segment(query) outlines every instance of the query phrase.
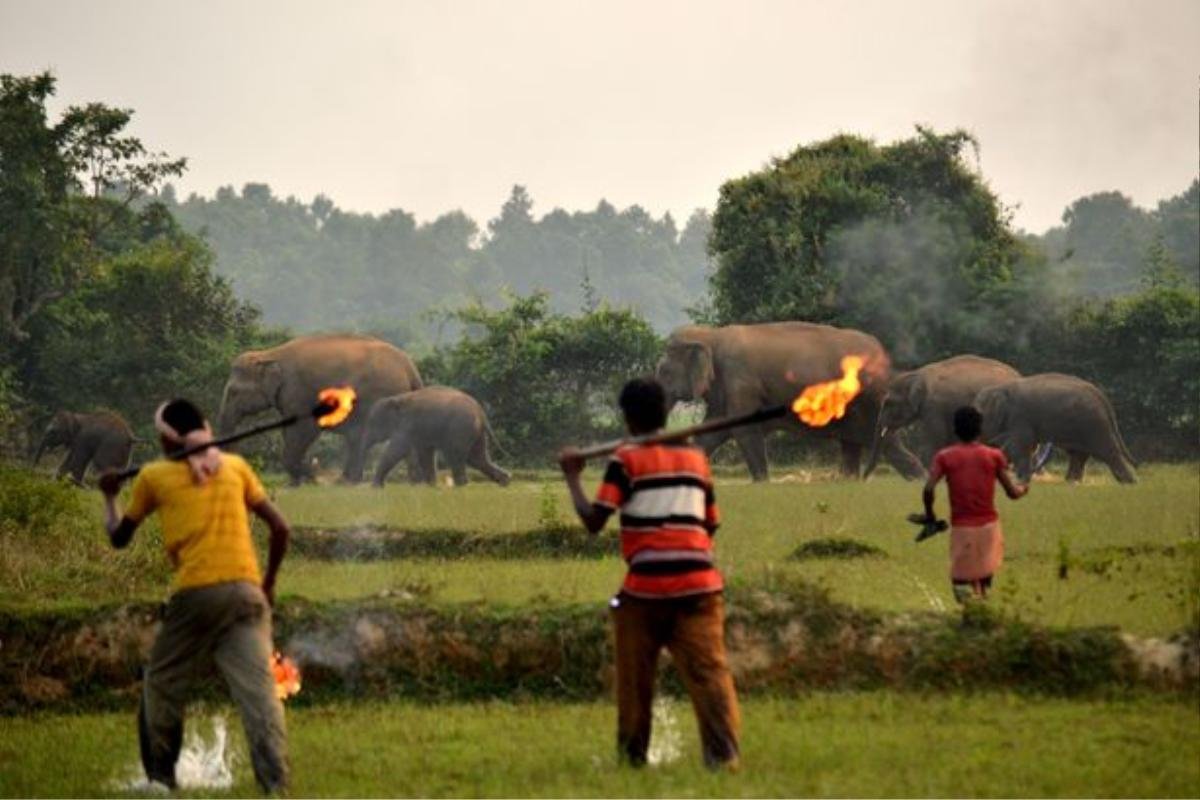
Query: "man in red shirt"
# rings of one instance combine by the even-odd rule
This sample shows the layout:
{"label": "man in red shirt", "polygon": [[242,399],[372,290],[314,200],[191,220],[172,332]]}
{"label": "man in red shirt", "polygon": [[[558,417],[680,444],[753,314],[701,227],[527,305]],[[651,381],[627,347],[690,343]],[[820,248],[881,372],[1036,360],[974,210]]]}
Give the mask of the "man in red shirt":
{"label": "man in red shirt", "polygon": [[[689,445],[661,444],[620,447],[609,462],[595,502],[589,502],[579,479],[585,461],[570,447],[559,458],[577,512],[590,534],[599,533],[613,512],[620,511],[622,554],[629,568],[620,591],[610,602],[615,633],[619,753],[636,767],[645,764],[651,729],[651,708],[660,650],[666,646],[690,694],[699,725],[705,764],[711,768],[738,768],[740,717],[735,688],[725,654],[723,584],[712,558],[712,540],[719,522],[709,464],[702,450]],[[619,399],[629,432],[635,436],[654,432],[665,425],[667,412],[663,387],[654,379],[636,379],[625,385]]]}
{"label": "man in red shirt", "polygon": [[982,414],[972,406],[963,406],[956,411],[954,417],[955,432],[961,442],[943,449],[936,454],[923,494],[926,521],[937,522],[933,508],[936,486],[944,476],[947,480],[951,507],[950,574],[955,598],[963,603],[970,595],[984,598],[1003,559],[1003,534],[994,504],[995,483],[999,482],[1010,499],[1016,500],[1028,494],[1028,485],[1017,485],[1008,470],[1008,463],[1002,451],[981,443]]}

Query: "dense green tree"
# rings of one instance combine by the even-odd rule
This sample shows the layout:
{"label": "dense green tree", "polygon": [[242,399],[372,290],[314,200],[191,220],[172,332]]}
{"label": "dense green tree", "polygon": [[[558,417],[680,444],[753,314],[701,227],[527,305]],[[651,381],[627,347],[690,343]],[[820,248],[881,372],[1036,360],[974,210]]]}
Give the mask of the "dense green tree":
{"label": "dense green tree", "polygon": [[574,316],[552,312],[545,292],[522,297],[511,296],[507,307],[496,311],[476,303],[456,313],[466,333],[455,345],[440,349],[420,363],[425,379],[459,387],[482,400],[509,453],[526,463],[544,466],[561,445],[615,435],[620,432],[619,416],[615,410],[615,397],[622,383],[630,377],[652,371],[661,343],[647,322],[631,311],[603,306]]}
{"label": "dense green tree", "polygon": [[186,162],[148,151],[139,139],[125,133],[133,112],[96,103],[68,108],[57,123],[50,122],[45,105],[55,91],[55,78],[48,73],[27,77],[0,75],[0,232],[0,347],[12,358],[16,346],[29,338],[29,326],[49,303],[79,288],[92,275],[102,259],[124,245],[111,237],[130,217],[132,204],[166,177],[181,174]]}
{"label": "dense green tree", "polygon": [[145,429],[157,404],[171,396],[190,396],[211,411],[216,410],[232,357],[259,341],[256,310],[236,298],[227,283],[211,273],[211,253],[198,239],[183,234],[175,237],[161,236],[106,261],[101,274],[75,293],[52,304],[36,330],[39,347],[31,374],[32,397],[47,410],[58,408],[82,409],[104,407],[120,410],[136,424]]}
{"label": "dense green tree", "polygon": [[720,323],[797,319],[864,327],[881,338],[903,361],[914,362],[977,348],[1012,333],[1023,305],[1017,295],[1031,284],[1021,273],[1036,264],[1010,229],[1008,214],[964,156],[976,141],[964,131],[940,134],[919,127],[917,136],[885,146],[848,134],[799,148],[758,171],[722,185],[709,248],[717,264],[711,280],[711,315]]}

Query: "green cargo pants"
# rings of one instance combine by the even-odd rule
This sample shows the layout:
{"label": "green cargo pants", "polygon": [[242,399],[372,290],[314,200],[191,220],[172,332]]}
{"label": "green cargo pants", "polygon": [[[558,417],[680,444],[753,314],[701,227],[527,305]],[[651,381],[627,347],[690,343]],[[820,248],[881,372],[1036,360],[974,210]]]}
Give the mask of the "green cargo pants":
{"label": "green cargo pants", "polygon": [[258,585],[237,581],[178,591],[170,599],[145,672],[139,720],[139,738],[142,760],[148,778],[175,787],[175,765],[182,745],[184,713],[192,683],[214,661],[241,713],[257,783],[268,793],[285,789],[289,778],[283,706],[277,696],[270,661],[272,655],[270,606]]}

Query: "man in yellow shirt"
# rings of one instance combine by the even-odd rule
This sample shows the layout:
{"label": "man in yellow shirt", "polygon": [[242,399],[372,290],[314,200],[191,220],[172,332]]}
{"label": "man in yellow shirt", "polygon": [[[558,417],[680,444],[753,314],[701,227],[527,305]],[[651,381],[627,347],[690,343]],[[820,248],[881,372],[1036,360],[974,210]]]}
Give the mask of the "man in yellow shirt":
{"label": "man in yellow shirt", "polygon": [[[147,778],[175,788],[175,768],[182,742],[184,711],[193,677],[202,662],[215,662],[241,712],[256,779],[267,793],[286,790],[289,771],[283,710],[272,677],[271,611],[275,581],[290,535],[287,523],[269,500],[256,474],[242,458],[210,447],[182,461],[169,458],[176,452],[212,441],[211,429],[199,409],[187,400],[174,400],[160,407],[154,420],[166,458],[144,466],[133,486],[130,506],[122,516],[115,499],[120,483],[114,472],[101,476],[100,487],[105,496],[105,524],[114,548],[126,547],[139,524],[152,512],[159,512],[165,547],[174,572],[171,595],[145,673],[139,720],[139,743]],[[250,531],[248,508],[271,529],[267,573],[260,575]]]}

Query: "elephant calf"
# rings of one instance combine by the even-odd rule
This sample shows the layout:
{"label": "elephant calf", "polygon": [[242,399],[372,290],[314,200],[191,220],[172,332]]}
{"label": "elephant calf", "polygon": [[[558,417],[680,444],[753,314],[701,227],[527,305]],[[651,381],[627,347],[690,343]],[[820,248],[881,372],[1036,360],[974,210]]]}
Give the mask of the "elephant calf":
{"label": "elephant calf", "polygon": [[392,468],[411,453],[416,453],[421,478],[431,484],[436,483],[435,452],[439,452],[450,465],[455,485],[467,484],[466,466],[471,466],[502,486],[508,485],[510,474],[490,461],[487,438],[495,438],[482,407],[475,399],[463,392],[448,387],[434,386],[380,399],[371,408],[362,442],[361,464],[375,444],[387,440],[388,445],[376,468],[373,485],[381,487]]}
{"label": "elephant calf", "polygon": [[81,484],[90,464],[98,471],[122,469],[128,465],[133,445],[136,440],[130,427],[120,415],[113,412],[79,413],[60,411],[52,419],[44,432],[33,459],[35,467],[46,449],[57,447],[67,447],[67,454],[56,473],[57,479],[68,473],[77,484]]}
{"label": "elephant calf", "polygon": [[984,415],[983,440],[1003,448],[1022,480],[1028,480],[1032,471],[1031,456],[1038,443],[1053,443],[1068,452],[1070,461],[1067,479],[1073,481],[1081,480],[1087,458],[1093,456],[1104,462],[1119,482],[1134,483],[1136,462],[1130,454],[1120,433],[1114,411],[1108,399],[1098,387],[1077,377],[1056,373],[1046,373],[1022,378],[982,390],[975,398],[974,404]]}

